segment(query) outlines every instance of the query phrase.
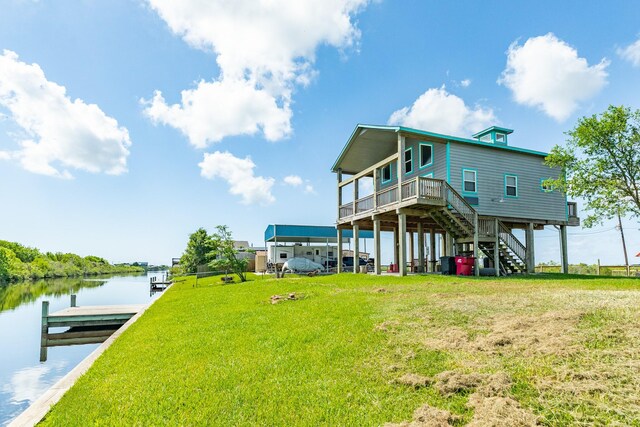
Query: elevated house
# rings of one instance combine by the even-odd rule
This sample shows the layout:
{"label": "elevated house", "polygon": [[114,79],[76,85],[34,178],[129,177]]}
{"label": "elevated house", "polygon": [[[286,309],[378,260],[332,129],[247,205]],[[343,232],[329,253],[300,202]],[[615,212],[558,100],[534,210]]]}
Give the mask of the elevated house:
{"label": "elevated house", "polygon": [[[394,258],[402,276],[407,272],[407,245],[413,261],[413,238],[417,236],[417,271],[422,272],[435,267],[435,251],[431,251],[429,265],[425,265],[425,236],[429,236],[432,249],[437,233],[444,239],[446,256],[464,252],[487,257],[493,261],[498,275],[534,271],[534,230],[540,230],[547,226],[554,226],[559,230],[563,271],[567,271],[567,238],[566,227],[579,225],[576,204],[567,200],[565,194],[544,186],[545,179],[558,177],[563,171],[544,165],[546,153],[510,146],[507,139],[513,130],[494,126],[477,133],[470,138],[455,137],[405,127],[357,125],[332,168],[337,176],[338,212],[338,248],[342,247],[342,230],[352,230],[356,252],[360,230],[373,230],[375,270],[380,275],[380,231],[393,231],[395,238]],[[513,229],[525,229],[525,242],[520,241],[513,233]]]}

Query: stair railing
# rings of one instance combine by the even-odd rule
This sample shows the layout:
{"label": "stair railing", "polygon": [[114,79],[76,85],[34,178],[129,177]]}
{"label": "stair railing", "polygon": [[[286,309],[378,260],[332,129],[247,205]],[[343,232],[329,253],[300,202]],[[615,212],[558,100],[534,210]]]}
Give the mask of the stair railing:
{"label": "stair railing", "polygon": [[444,185],[444,196],[447,203],[455,213],[459,214],[471,231],[473,233],[475,229],[474,225],[476,212],[474,208],[449,184],[445,181],[443,181]]}
{"label": "stair railing", "polygon": [[523,262],[526,258],[526,248],[511,232],[501,221],[498,221],[499,225],[499,236],[501,241]]}

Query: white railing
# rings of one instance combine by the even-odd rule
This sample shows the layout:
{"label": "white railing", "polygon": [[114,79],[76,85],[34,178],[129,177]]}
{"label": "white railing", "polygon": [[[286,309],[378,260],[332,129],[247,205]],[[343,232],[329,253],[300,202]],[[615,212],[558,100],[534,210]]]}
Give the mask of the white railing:
{"label": "white railing", "polygon": [[444,200],[443,189],[443,181],[424,177],[420,177],[418,180],[418,193],[420,198],[432,199],[439,200]]}
{"label": "white railing", "polygon": [[499,232],[500,238],[512,252],[522,260],[524,261],[526,258],[526,248],[511,232],[500,220],[499,222]]}
{"label": "white railing", "polygon": [[350,203],[344,204],[340,206],[339,211],[339,215],[340,219],[353,215],[353,204],[352,202]]}
{"label": "white railing", "polygon": [[356,214],[358,214],[373,210],[373,195],[370,195],[356,201]]}
{"label": "white railing", "polygon": [[394,185],[378,192],[377,195],[377,206],[379,207],[394,203],[398,201],[397,194],[397,185]]}
{"label": "white railing", "polygon": [[403,201],[408,199],[415,198],[417,195],[416,189],[417,185],[417,178],[414,178],[408,181],[402,182],[402,199]]}

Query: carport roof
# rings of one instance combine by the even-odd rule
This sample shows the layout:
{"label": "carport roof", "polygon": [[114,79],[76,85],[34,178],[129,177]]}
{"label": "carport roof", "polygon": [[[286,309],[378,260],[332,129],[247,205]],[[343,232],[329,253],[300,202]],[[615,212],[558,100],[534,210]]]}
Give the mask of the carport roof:
{"label": "carport roof", "polygon": [[[335,226],[321,226],[299,225],[277,224],[269,224],[266,229],[264,235],[265,242],[299,243],[337,243],[337,230]],[[373,232],[369,230],[362,230],[358,233],[360,238],[373,238]],[[353,232],[351,229],[343,230],[343,238],[353,238]]]}

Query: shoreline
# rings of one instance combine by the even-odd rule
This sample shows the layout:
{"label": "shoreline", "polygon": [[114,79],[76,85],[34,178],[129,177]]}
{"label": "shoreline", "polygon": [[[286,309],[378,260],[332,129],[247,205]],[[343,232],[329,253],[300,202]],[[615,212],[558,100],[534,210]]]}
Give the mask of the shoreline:
{"label": "shoreline", "polygon": [[86,357],[68,373],[54,384],[41,396],[37,399],[24,411],[10,422],[7,426],[12,427],[34,426],[42,420],[49,411],[76,382],[83,374],[87,372],[104,351],[110,347],[120,335],[140,318],[146,311],[150,307],[163,296],[172,285],[170,285],[160,296],[149,303],[138,313],[130,319],[117,330],[97,348]]}

